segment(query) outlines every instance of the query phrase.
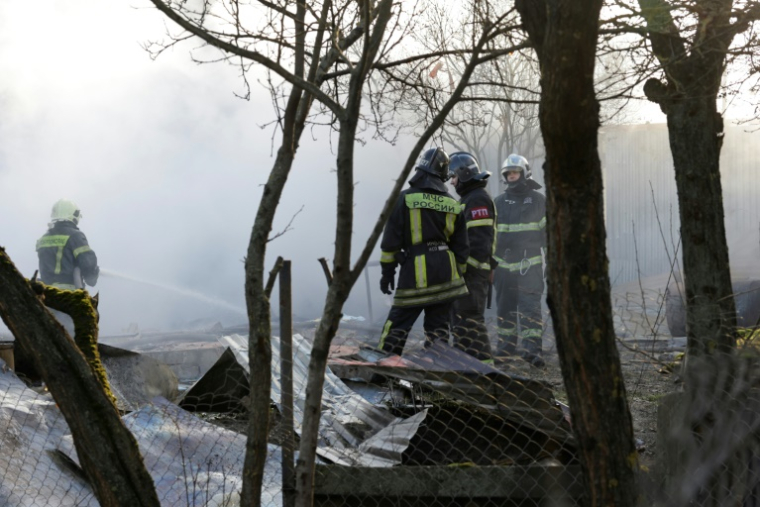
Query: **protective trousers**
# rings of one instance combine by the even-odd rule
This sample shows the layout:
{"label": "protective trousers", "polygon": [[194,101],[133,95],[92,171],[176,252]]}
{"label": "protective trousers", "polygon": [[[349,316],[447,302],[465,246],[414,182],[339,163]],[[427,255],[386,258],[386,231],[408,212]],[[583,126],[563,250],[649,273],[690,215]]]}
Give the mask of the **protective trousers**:
{"label": "protective trousers", "polygon": [[470,294],[465,298],[455,300],[453,304],[453,328],[454,346],[473,356],[480,361],[493,362],[493,356],[484,317],[490,283],[489,278],[490,271],[474,268],[470,266],[463,276]]}
{"label": "protective trousers", "polygon": [[543,328],[541,301],[544,288],[543,272],[540,265],[531,267],[528,271],[521,275],[520,271],[512,271],[502,268],[497,268],[495,276],[495,284],[497,303],[497,331],[498,339],[497,358],[513,355],[517,352],[518,337],[522,338],[520,350],[520,355],[541,357]]}
{"label": "protective trousers", "polygon": [[416,307],[408,307],[392,306],[382,332],[378,348],[391,354],[402,355],[408,334],[421,312],[425,312],[423,325],[425,333],[425,345],[436,339],[448,342],[451,313],[451,301],[432,305]]}

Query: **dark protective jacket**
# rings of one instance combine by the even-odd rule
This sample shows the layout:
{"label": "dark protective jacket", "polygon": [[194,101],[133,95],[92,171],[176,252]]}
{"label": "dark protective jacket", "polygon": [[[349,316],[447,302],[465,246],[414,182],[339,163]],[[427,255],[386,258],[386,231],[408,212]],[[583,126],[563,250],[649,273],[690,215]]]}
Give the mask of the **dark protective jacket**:
{"label": "dark protective jacket", "polygon": [[381,243],[381,264],[384,276],[395,276],[396,267],[400,264],[400,273],[394,297],[394,306],[417,307],[451,301],[468,293],[464,280],[460,274],[465,268],[469,250],[466,225],[462,205],[446,192],[439,190],[437,185],[425,184],[430,178],[411,179],[412,186],[400,194],[386,225]]}
{"label": "dark protective jacket", "polygon": [[517,188],[509,188],[495,199],[497,218],[497,239],[494,257],[498,263],[498,267],[514,272],[525,272],[532,266],[542,264],[541,250],[546,244],[546,210],[545,197],[534,189],[541,186],[529,179],[526,185],[522,185]]}
{"label": "dark protective jacket", "polygon": [[[84,287],[83,281],[93,287],[97,282],[99,271],[96,254],[90,247],[85,236],[72,221],[60,221],[52,223],[47,232],[37,241],[36,248],[38,254],[40,275],[41,281],[46,284],[69,290]],[[78,266],[83,280],[75,280],[75,270]]]}
{"label": "dark protective jacket", "polygon": [[496,263],[492,256],[494,252],[494,241],[496,233],[496,211],[494,202],[486,189],[487,180],[467,182],[458,187],[457,191],[461,197],[460,201],[465,207],[464,212],[470,248],[470,254],[467,260],[468,269],[475,269],[490,270],[496,267]]}

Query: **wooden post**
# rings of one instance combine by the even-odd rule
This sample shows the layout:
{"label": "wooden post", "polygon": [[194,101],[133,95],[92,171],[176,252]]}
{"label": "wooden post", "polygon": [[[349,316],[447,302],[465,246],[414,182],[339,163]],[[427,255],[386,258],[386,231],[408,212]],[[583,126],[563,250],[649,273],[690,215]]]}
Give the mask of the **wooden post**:
{"label": "wooden post", "polygon": [[369,322],[372,323],[374,322],[373,313],[371,293],[370,284],[370,280],[368,270],[365,266],[364,272],[365,276],[366,288],[367,299],[368,309]]}
{"label": "wooden post", "polygon": [[292,294],[291,261],[284,260],[279,275],[280,335],[281,379],[281,400],[283,432],[285,436],[282,446],[283,507],[291,507],[295,506],[295,481],[294,458],[295,451],[293,406],[294,402],[293,383],[293,367]]}

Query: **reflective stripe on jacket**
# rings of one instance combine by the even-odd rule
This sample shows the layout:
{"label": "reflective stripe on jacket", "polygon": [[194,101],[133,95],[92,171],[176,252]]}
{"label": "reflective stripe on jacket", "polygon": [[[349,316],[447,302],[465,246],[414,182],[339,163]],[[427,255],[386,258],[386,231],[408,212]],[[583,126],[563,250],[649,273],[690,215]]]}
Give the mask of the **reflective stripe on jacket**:
{"label": "reflective stripe on jacket", "polygon": [[89,285],[94,286],[97,280],[99,272],[96,254],[90,247],[85,236],[72,221],[54,222],[51,228],[37,241],[36,246],[39,261],[40,279],[44,283],[62,288],[77,287],[82,286],[82,280],[74,280],[75,268],[79,267],[83,278]]}
{"label": "reflective stripe on jacket", "polygon": [[541,265],[541,250],[546,244],[546,212],[545,197],[535,190],[527,190],[520,192],[508,191],[498,196],[495,200],[497,215],[497,237],[494,258],[498,261],[500,269],[525,272],[535,265]]}
{"label": "reflective stripe on jacket", "polygon": [[401,265],[393,306],[424,306],[448,301],[467,295],[467,288],[460,273],[464,271],[469,253],[466,224],[464,219],[463,208],[449,193],[412,187],[401,193],[386,225],[381,243],[381,264],[384,274],[395,274],[396,266]]}
{"label": "reflective stripe on jacket", "polygon": [[475,269],[490,270],[494,267],[493,256],[497,214],[494,203],[485,187],[487,182],[483,180],[461,190],[461,202],[465,207],[464,211],[470,249],[470,254],[467,260],[467,264]]}

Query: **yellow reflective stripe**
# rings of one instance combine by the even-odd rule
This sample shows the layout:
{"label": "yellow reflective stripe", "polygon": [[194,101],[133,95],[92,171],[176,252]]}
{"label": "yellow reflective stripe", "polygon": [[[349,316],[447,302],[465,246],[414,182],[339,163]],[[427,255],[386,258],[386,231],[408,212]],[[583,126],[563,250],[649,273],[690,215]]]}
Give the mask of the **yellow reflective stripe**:
{"label": "yellow reflective stripe", "polygon": [[75,258],[82,253],[89,251],[91,251],[91,248],[87,245],[74,249],[73,254]]}
{"label": "yellow reflective stripe", "polygon": [[62,259],[64,248],[60,246],[57,250],[56,255],[56,263],[54,271],[55,274],[60,274],[62,267]]}
{"label": "yellow reflective stripe", "polygon": [[481,360],[482,363],[487,365],[491,365],[495,364],[495,363],[493,359],[484,359],[486,360]]}
{"label": "yellow reflective stripe", "polygon": [[490,263],[486,262],[480,262],[476,260],[476,259],[472,257],[468,257],[467,261],[466,261],[468,265],[472,266],[478,269],[481,269],[490,270]]}
{"label": "yellow reflective stripe", "polygon": [[383,263],[391,263],[396,262],[395,259],[395,254],[399,252],[397,251],[390,252],[382,251],[381,254],[380,262]]}
{"label": "yellow reflective stripe", "polygon": [[423,288],[427,287],[426,264],[426,257],[424,254],[422,255],[415,256],[415,283],[417,288]]}
{"label": "yellow reflective stripe", "polygon": [[459,271],[457,267],[456,259],[455,258],[452,252],[449,249],[448,254],[450,264],[451,274],[451,279],[454,280],[460,278]]}
{"label": "yellow reflective stripe", "polygon": [[[498,213],[496,208],[494,208],[494,221],[493,228],[494,238],[498,237],[497,236]],[[494,255],[496,251],[497,241],[493,241],[492,244],[492,256]]]}
{"label": "yellow reflective stripe", "polygon": [[499,224],[497,228],[497,232],[507,232],[505,233],[513,232],[538,231],[545,228],[546,222],[546,218],[544,218],[538,222],[525,223],[513,224]]}
{"label": "yellow reflective stripe", "polygon": [[390,329],[392,325],[392,321],[388,320],[387,320],[383,328],[383,329],[379,343],[377,347],[378,349],[382,349],[386,338],[388,336]]}
{"label": "yellow reflective stripe", "polygon": [[512,336],[517,334],[517,330],[516,327],[507,328],[503,327],[497,327],[496,331],[498,335]]}
{"label": "yellow reflective stripe", "polygon": [[458,267],[460,272],[462,273],[466,272],[467,266],[467,264],[457,264],[457,268]]}
{"label": "yellow reflective stripe", "polygon": [[[525,259],[515,263],[507,263],[502,259],[498,257],[494,257],[498,262],[498,267],[504,269],[511,271],[518,271],[522,268],[528,267],[542,263],[542,258],[540,255]],[[527,261],[528,266],[525,265],[526,261]]]}
{"label": "yellow reflective stripe", "polygon": [[61,248],[65,246],[71,236],[65,235],[52,235],[50,236],[44,236],[37,241],[36,248],[38,250],[42,248],[46,248],[53,247]]}
{"label": "yellow reflective stripe", "polygon": [[401,298],[427,295],[448,290],[449,289],[463,285],[465,280],[461,279],[454,280],[440,284],[432,285],[433,286],[417,289],[397,289],[395,293],[396,298]]}
{"label": "yellow reflective stripe", "polygon": [[464,205],[449,197],[441,195],[428,193],[413,193],[405,195],[405,203],[408,208],[413,209],[427,209],[447,213],[459,214],[464,209]]}
{"label": "yellow reflective stripe", "polygon": [[494,224],[494,220],[492,219],[480,219],[478,220],[473,220],[467,223],[467,228],[482,226],[493,226]]}
{"label": "yellow reflective stripe", "polygon": [[540,329],[525,329],[521,330],[520,335],[520,336],[525,338],[536,337],[542,337],[543,333],[543,330],[539,328]]}
{"label": "yellow reflective stripe", "polygon": [[422,232],[421,209],[410,209],[411,240],[413,245],[418,244],[422,242]]}
{"label": "yellow reflective stripe", "polygon": [[51,235],[49,236],[44,236],[37,241],[36,248],[38,251],[43,248],[57,248],[56,257],[56,263],[54,271],[55,274],[60,274],[61,270],[61,265],[64,248],[71,236],[65,235]]}
{"label": "yellow reflective stripe", "polygon": [[453,233],[455,228],[456,219],[457,215],[452,213],[447,213],[446,217],[445,234],[446,239],[449,240]]}
{"label": "yellow reflective stripe", "polygon": [[397,296],[394,300],[394,306],[407,306],[431,303],[462,295],[466,295],[468,291],[463,279],[459,279],[459,286],[450,290],[427,296],[422,296],[415,298],[400,298]]}

